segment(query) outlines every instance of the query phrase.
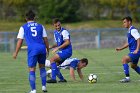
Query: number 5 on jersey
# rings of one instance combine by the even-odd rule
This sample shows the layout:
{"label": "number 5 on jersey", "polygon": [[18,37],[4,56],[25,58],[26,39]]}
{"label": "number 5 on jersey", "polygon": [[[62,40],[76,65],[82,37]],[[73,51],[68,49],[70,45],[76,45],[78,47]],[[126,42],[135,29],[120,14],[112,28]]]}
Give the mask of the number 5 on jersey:
{"label": "number 5 on jersey", "polygon": [[38,35],[37,34],[36,27],[31,27],[32,36],[34,37]]}

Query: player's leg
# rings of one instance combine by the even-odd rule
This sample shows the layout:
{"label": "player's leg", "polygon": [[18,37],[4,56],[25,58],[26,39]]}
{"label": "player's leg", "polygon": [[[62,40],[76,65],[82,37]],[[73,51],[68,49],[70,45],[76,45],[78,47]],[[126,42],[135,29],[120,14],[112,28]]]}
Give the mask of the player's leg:
{"label": "player's leg", "polygon": [[140,67],[136,64],[131,63],[131,68],[133,68],[139,75],[140,73]]}
{"label": "player's leg", "polygon": [[46,59],[45,63],[45,67],[50,68],[50,69],[46,71],[47,77],[51,78],[51,74],[52,72],[50,62],[51,61]]}
{"label": "player's leg", "polygon": [[35,80],[36,82],[36,77],[35,73],[37,60],[37,56],[31,56],[29,57],[28,55],[28,60],[29,74],[29,81],[31,89],[31,92],[29,93],[36,93],[36,85]]}
{"label": "player's leg", "polygon": [[120,82],[125,83],[130,81],[130,79],[129,75],[130,77],[129,72],[129,65],[128,64],[131,60],[129,56],[124,56],[122,60],[123,67],[125,76],[126,76],[124,79],[120,80]]}
{"label": "player's leg", "polygon": [[52,73],[52,69],[50,67],[49,71],[48,69],[46,73],[48,78],[51,78]]}
{"label": "player's leg", "polygon": [[58,54],[55,54],[50,60],[51,63],[52,75],[50,80],[47,80],[47,83],[56,83],[57,81],[56,80],[56,76],[58,72],[58,68],[56,62],[59,62],[61,60]]}
{"label": "player's leg", "polygon": [[42,90],[43,92],[47,92],[46,85],[46,71],[45,66],[46,54],[41,54],[38,56],[38,60],[40,72],[40,76],[42,84]]}
{"label": "player's leg", "polygon": [[[60,51],[62,52],[58,52],[58,54],[61,59],[62,60],[58,63],[61,64],[61,67],[63,63],[64,65],[66,61],[63,60],[65,60],[70,57],[71,57],[72,54],[67,52],[68,51]],[[64,78],[61,72],[60,73],[60,69],[58,69],[57,76],[60,80],[59,82],[67,82]]]}
{"label": "player's leg", "polygon": [[35,71],[35,67],[29,67],[29,80],[31,89],[30,93],[36,93],[36,83],[35,85],[36,78]]}
{"label": "player's leg", "polygon": [[58,69],[57,77],[61,80],[57,82],[61,82],[59,83],[63,82],[67,82],[66,79],[65,80],[61,72],[60,73],[60,69]]}
{"label": "player's leg", "polygon": [[140,67],[137,65],[139,60],[139,54],[132,54],[131,57],[132,62],[131,63],[131,68],[133,68],[139,75],[140,73]]}

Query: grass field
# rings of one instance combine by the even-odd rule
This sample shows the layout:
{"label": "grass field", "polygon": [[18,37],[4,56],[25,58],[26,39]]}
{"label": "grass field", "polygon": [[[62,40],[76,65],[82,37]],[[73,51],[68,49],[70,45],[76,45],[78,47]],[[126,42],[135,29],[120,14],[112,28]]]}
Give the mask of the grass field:
{"label": "grass field", "polygon": [[[83,68],[83,72],[85,75],[85,81],[83,82],[72,82],[69,75],[69,71],[67,70],[62,70],[63,75],[64,75],[68,82],[60,84],[61,83],[53,84],[47,84],[48,92],[49,93],[139,93],[140,89],[140,76],[131,69],[130,68],[131,81],[132,82],[123,84],[119,82],[118,81],[124,77],[123,71],[121,63],[121,59],[123,55],[127,54],[128,51],[126,50],[118,53],[113,50],[115,49],[99,49],[101,50],[95,49],[89,49],[85,50],[75,50],[73,54],[73,57],[81,58],[86,56],[89,60],[89,64],[84,70]],[[17,59],[16,60],[12,59],[12,54],[10,53],[0,53],[0,93],[27,93],[30,89],[28,81],[28,72],[26,62],[26,53],[27,52],[24,51],[20,52]],[[98,77],[98,82],[94,84],[92,84],[88,83],[87,78],[90,73],[95,73]],[[41,84],[39,76],[39,71],[37,68],[37,82],[36,80],[37,86],[37,93],[42,93],[41,88]],[[76,73],[77,80],[78,79],[79,81],[79,79]]]}

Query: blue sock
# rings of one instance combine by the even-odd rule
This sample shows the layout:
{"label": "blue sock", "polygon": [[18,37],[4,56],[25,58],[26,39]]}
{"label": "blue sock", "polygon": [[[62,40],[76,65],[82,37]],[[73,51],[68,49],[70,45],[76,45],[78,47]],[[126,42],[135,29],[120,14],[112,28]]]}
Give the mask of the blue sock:
{"label": "blue sock", "polygon": [[64,78],[61,73],[59,68],[58,70],[57,76],[60,80],[64,80]]}
{"label": "blue sock", "polygon": [[35,81],[36,79],[35,75],[35,71],[30,71],[29,74],[29,79],[30,85],[32,90],[36,89]]}
{"label": "blue sock", "polygon": [[42,83],[42,86],[46,86],[46,71],[44,67],[42,68],[40,68],[40,75]]}
{"label": "blue sock", "polygon": [[129,68],[128,64],[123,64],[124,72],[127,78],[128,76],[129,78]]}
{"label": "blue sock", "polygon": [[56,77],[58,70],[57,66],[55,62],[54,62],[52,63],[51,63],[52,75],[52,79],[56,80]]}
{"label": "blue sock", "polygon": [[139,74],[140,74],[140,67],[138,65],[134,70]]}

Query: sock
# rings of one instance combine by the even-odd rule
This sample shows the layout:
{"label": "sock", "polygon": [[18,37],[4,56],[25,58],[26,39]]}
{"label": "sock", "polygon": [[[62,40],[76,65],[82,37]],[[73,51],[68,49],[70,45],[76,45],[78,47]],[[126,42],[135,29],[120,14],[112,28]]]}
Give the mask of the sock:
{"label": "sock", "polygon": [[134,70],[139,74],[140,74],[140,67],[138,65]]}
{"label": "sock", "polygon": [[59,68],[58,70],[57,76],[60,80],[64,80],[64,78],[61,73]]}
{"label": "sock", "polygon": [[44,67],[42,68],[40,68],[40,75],[42,83],[42,86],[46,86],[46,71]]}
{"label": "sock", "polygon": [[129,68],[128,64],[123,64],[124,72],[127,78],[128,76],[129,78]]}
{"label": "sock", "polygon": [[52,63],[51,63],[52,75],[52,79],[55,80],[56,80],[56,75],[58,71],[58,70],[57,66],[55,62],[54,62]]}
{"label": "sock", "polygon": [[50,68],[47,72],[47,74],[52,73],[52,70]]}
{"label": "sock", "polygon": [[125,78],[129,80],[130,78],[131,77],[127,77]]}
{"label": "sock", "polygon": [[35,75],[35,71],[30,71],[29,74],[29,80],[31,89],[34,90],[36,89],[35,81],[36,79]]}

